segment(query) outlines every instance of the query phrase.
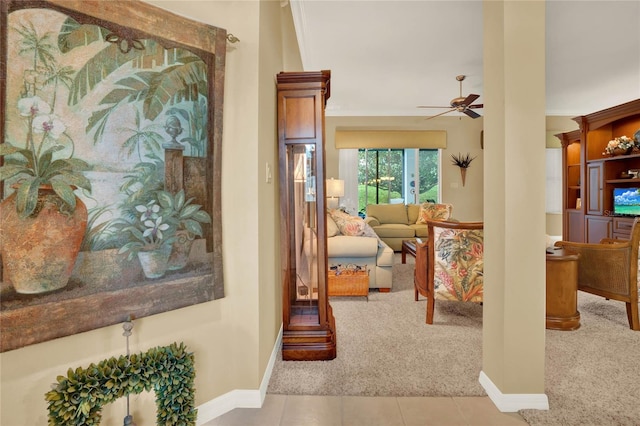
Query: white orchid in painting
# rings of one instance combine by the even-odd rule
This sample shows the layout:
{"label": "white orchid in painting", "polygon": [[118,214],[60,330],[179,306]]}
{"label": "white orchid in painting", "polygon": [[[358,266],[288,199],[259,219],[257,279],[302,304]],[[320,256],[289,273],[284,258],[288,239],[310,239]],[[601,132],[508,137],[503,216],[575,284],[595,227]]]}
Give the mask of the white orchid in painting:
{"label": "white orchid in painting", "polygon": [[74,190],[79,187],[91,192],[91,183],[81,172],[88,169],[88,163],[74,158],[56,158],[65,146],[60,140],[63,135],[72,147],[74,142],[65,134],[66,126],[60,118],[52,113],[50,105],[38,96],[22,97],[17,102],[17,108],[20,116],[27,120],[26,132],[23,148],[19,143],[8,141],[0,145],[0,156],[5,156],[4,164],[0,169],[0,181],[16,178],[14,186],[17,191],[16,208],[20,217],[26,218],[36,213],[37,200],[40,187],[49,185],[63,201],[62,209],[74,210],[76,203]]}

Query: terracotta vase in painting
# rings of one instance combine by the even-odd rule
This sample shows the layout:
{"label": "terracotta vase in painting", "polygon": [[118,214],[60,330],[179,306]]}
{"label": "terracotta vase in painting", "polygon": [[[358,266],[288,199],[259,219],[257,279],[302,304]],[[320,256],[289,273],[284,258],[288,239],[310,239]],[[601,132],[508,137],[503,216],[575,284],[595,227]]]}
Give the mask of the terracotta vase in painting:
{"label": "terracotta vase in painting", "polygon": [[83,202],[76,196],[76,207],[74,211],[70,211],[60,198],[55,193],[50,186],[42,186],[39,191],[36,209],[32,215],[26,218],[19,218],[16,209],[16,191],[0,203],[0,251],[2,258],[4,281],[10,283],[18,294],[33,294],[49,292],[65,287],[69,280],[83,239],[87,224],[87,209]]}

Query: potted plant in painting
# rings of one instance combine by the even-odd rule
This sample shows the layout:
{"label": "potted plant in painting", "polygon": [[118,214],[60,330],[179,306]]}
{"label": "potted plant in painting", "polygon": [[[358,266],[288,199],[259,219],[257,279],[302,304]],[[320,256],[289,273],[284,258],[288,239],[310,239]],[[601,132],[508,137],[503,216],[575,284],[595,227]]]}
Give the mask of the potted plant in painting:
{"label": "potted plant in painting", "polygon": [[73,191],[80,187],[91,192],[91,183],[81,172],[88,169],[87,163],[70,155],[59,157],[59,153],[67,148],[61,141],[65,128],[64,122],[51,113],[51,107],[37,95],[20,98],[17,104],[20,116],[26,120],[27,132],[24,149],[7,141],[0,145],[0,156],[4,156],[4,164],[0,169],[0,182],[14,182],[8,185],[15,191],[0,204],[0,219],[2,226],[1,240],[3,264],[8,279],[18,293],[40,293],[55,290],[66,286],[81,245],[87,222],[87,209]]}
{"label": "potted plant in painting", "polygon": [[211,223],[211,217],[206,211],[202,210],[202,206],[197,204],[192,204],[193,198],[186,199],[184,190],[180,190],[175,196],[166,191],[158,191],[158,199],[164,215],[176,228],[175,240],[169,262],[169,270],[178,270],[185,267],[188,260],[192,245],[196,237],[201,237],[203,234],[202,223]]}
{"label": "potted plant in painting", "polygon": [[134,208],[139,214],[131,225],[122,229],[132,237],[132,241],[127,242],[119,251],[120,254],[129,252],[129,260],[137,255],[146,278],[159,278],[165,275],[168,266],[168,262],[175,236],[175,227],[170,224],[167,217],[163,217],[158,201],[154,199],[144,205],[138,205]]}
{"label": "potted plant in painting", "polygon": [[68,85],[75,70],[60,64],[50,34],[39,35],[34,24],[20,24],[13,29],[19,36],[19,55],[26,57],[24,62],[16,60],[14,66],[21,70],[22,81],[18,81],[20,90],[15,99],[16,110],[8,110],[7,126],[3,135],[4,143],[0,145],[0,156],[5,157],[0,172],[0,178],[5,190],[15,190],[0,205],[0,222],[2,226],[0,241],[5,279],[10,282],[18,293],[42,293],[66,286],[78,254],[87,223],[87,209],[74,192],[78,187],[91,192],[91,183],[82,173],[89,168],[87,163],[74,157],[74,142],[67,133],[64,120],[54,113],[60,88]]}

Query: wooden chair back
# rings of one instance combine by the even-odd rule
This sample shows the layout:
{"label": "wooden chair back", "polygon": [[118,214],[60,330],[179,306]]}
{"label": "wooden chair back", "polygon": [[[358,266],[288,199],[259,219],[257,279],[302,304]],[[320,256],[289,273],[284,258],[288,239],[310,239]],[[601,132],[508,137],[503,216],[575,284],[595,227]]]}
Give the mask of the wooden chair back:
{"label": "wooden chair back", "polygon": [[580,243],[564,241],[558,241],[554,245],[579,254],[578,267],[578,290],[601,296],[607,299],[622,301],[626,303],[628,320],[631,329],[640,331],[640,322],[638,312],[638,257],[640,241],[640,218],[636,218],[633,223],[629,240],[611,239],[604,239],[599,243]]}

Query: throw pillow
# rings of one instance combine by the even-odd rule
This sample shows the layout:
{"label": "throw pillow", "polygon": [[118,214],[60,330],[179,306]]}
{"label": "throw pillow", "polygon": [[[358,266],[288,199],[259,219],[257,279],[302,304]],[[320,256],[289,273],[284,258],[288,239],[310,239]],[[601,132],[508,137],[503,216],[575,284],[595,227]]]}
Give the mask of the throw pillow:
{"label": "throw pillow", "polygon": [[379,239],[378,235],[376,234],[374,230],[370,225],[365,222],[363,229],[362,236],[375,238],[378,239]]}
{"label": "throw pillow", "polygon": [[364,230],[362,236],[374,238],[376,238],[378,242],[378,247],[383,247],[386,245],[385,244],[376,233],[372,227],[367,223],[365,222],[364,226]]}
{"label": "throw pillow", "polygon": [[337,226],[339,230],[343,235],[354,236],[359,236],[375,238],[378,240],[378,246],[383,248],[384,244],[371,226],[365,221],[359,217],[350,215],[340,210],[334,209],[336,210],[330,210],[327,219],[331,219]]}
{"label": "throw pillow", "polygon": [[340,233],[339,229],[337,225],[333,219],[330,214],[327,214],[327,237],[332,237],[337,235]]}
{"label": "throw pillow", "polygon": [[336,224],[342,235],[353,236],[359,236],[363,235],[366,223],[361,218],[356,216],[352,216],[339,210],[330,210],[330,214]]}
{"label": "throw pillow", "polygon": [[451,215],[452,209],[452,205],[448,204],[428,203],[421,203],[418,218],[416,222],[418,224],[426,224],[428,220],[444,221],[449,219]]}

